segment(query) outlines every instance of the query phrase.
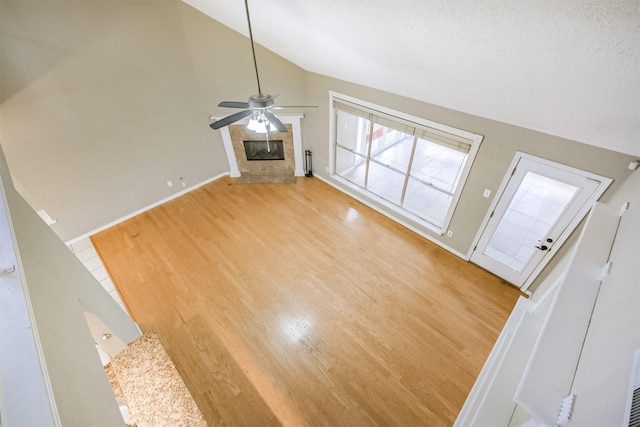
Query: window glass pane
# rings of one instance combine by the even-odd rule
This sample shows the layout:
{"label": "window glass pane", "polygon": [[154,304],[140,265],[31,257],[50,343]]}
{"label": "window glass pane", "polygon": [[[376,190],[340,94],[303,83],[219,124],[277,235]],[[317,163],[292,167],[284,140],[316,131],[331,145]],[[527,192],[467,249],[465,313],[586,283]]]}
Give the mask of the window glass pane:
{"label": "window glass pane", "polygon": [[353,153],[340,147],[336,147],[336,158],[335,162],[336,166],[336,174],[359,186],[364,187],[364,182],[366,170],[366,161],[364,157]]}
{"label": "window glass pane", "polygon": [[449,193],[454,193],[460,178],[463,167],[467,157],[466,153],[423,139],[418,139],[411,172],[411,176],[415,177]]}
{"label": "window glass pane", "polygon": [[397,130],[383,126],[379,124],[374,122],[372,131],[372,135],[371,139],[372,143],[372,147],[371,154],[373,155],[385,150],[387,148],[394,145],[397,142],[402,139],[407,135]]}
{"label": "window glass pane", "polygon": [[402,191],[404,186],[405,175],[394,171],[388,168],[371,161],[369,167],[369,174],[367,184],[367,190],[395,204],[400,205]]}
{"label": "window glass pane", "polygon": [[337,111],[336,120],[336,141],[338,145],[363,155],[367,155],[367,135],[369,128],[369,121],[342,111]]}
{"label": "window glass pane", "polygon": [[[372,146],[372,158],[383,164],[390,166],[406,173],[408,167],[414,140],[413,136],[408,135],[388,128],[382,128],[383,132]],[[374,136],[375,134],[376,125],[374,125]],[[376,147],[382,147],[375,151]]]}
{"label": "window glass pane", "polygon": [[438,226],[442,226],[452,200],[452,196],[442,192],[414,178],[410,177],[407,186],[403,208],[412,213]]}

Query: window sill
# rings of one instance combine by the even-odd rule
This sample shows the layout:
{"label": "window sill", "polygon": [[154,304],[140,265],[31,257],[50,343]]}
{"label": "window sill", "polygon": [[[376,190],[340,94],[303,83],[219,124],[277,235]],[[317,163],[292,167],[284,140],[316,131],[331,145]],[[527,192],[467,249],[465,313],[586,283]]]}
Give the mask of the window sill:
{"label": "window sill", "polygon": [[374,194],[365,190],[345,179],[335,174],[330,174],[329,179],[338,184],[337,187],[352,197],[393,220],[421,234],[425,230],[440,236],[444,235],[445,231],[443,228],[433,224],[408,211],[401,208]]}

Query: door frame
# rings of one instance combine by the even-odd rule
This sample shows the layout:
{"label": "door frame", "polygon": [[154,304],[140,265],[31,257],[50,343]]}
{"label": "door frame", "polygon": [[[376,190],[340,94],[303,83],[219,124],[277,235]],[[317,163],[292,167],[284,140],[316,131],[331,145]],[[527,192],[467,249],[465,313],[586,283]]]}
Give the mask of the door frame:
{"label": "door frame", "polygon": [[525,294],[529,295],[533,294],[528,289],[544,268],[565,242],[593,206],[599,199],[613,181],[612,179],[586,171],[519,151],[516,151],[511,163],[499,186],[482,222],[467,254],[466,259],[470,260],[473,253],[476,249],[482,236],[485,231],[493,213],[500,202],[517,166],[521,159],[526,159],[575,173],[600,182],[600,183],[592,195],[569,223],[565,229],[554,242],[555,251],[551,252],[546,252],[542,259],[525,280],[520,288]]}

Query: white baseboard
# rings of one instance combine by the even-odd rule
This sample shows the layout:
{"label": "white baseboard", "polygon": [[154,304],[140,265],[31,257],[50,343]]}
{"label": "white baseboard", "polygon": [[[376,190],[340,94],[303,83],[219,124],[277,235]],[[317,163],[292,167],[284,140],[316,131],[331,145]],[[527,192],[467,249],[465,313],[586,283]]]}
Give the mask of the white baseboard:
{"label": "white baseboard", "polygon": [[67,246],[69,246],[75,243],[114,226],[120,223],[136,216],[160,205],[186,194],[200,187],[230,174],[228,172],[224,172],[206,180],[171,195],[165,198],[113,221],[104,225],[65,242]]}

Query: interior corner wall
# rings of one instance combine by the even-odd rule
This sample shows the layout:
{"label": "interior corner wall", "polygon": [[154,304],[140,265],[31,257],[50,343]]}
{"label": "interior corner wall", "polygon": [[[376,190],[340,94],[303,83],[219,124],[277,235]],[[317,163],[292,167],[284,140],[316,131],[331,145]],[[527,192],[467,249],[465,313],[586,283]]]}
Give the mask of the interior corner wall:
{"label": "interior corner wall", "polygon": [[[629,173],[627,166],[631,156],[499,122],[475,116],[321,75],[309,73],[307,80],[308,103],[319,104],[320,108],[305,113],[303,136],[304,148],[313,150],[314,174],[331,181],[325,170],[329,163],[329,91],[333,91],[412,115],[484,136],[449,227],[454,233],[453,237],[441,236],[417,224],[410,224],[435,240],[463,254],[468,252],[502,180],[517,151],[529,154],[611,178],[615,181],[600,200],[606,201]],[[492,198],[481,197],[484,189],[492,190]],[[374,205],[378,205],[375,201],[369,200]]]}
{"label": "interior corner wall", "polygon": [[136,326],[71,252],[14,189],[4,157],[0,150],[0,172],[9,213],[13,227],[20,264],[33,313],[36,331],[60,420],[64,426],[89,426],[122,425],[122,418],[83,314],[84,304],[109,324],[110,328],[122,338],[130,341],[138,335]]}

